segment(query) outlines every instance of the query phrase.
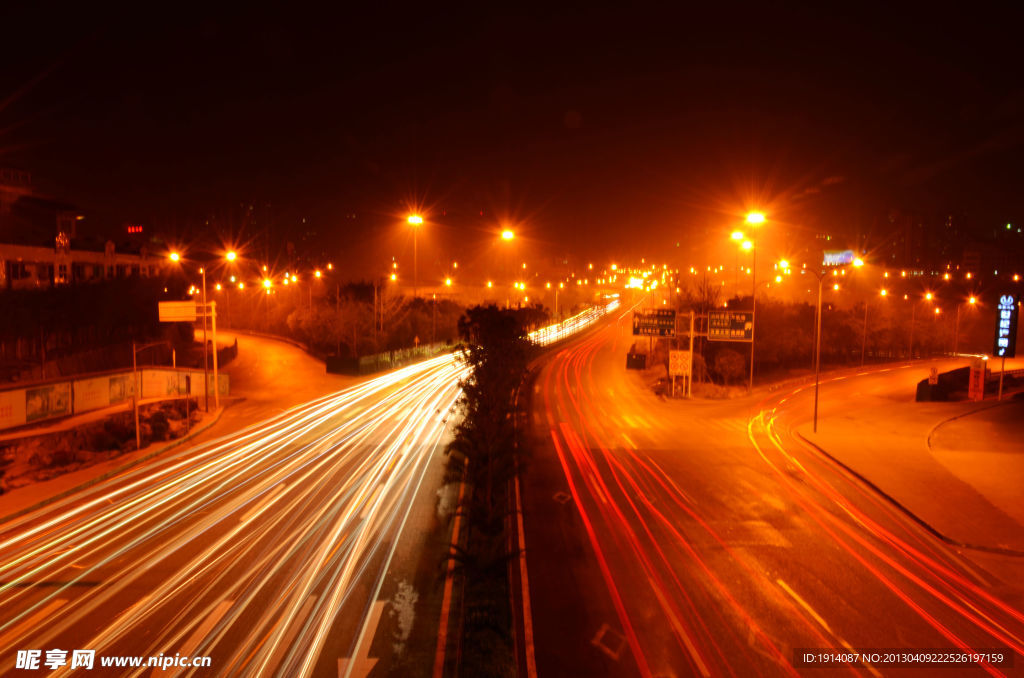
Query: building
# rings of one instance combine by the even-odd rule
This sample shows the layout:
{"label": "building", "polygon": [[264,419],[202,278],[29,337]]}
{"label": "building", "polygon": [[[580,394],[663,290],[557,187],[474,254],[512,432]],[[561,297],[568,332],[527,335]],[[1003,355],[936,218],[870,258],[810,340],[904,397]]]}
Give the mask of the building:
{"label": "building", "polygon": [[112,240],[102,240],[79,237],[78,225],[83,218],[72,206],[33,194],[29,172],[0,168],[0,290],[47,288],[56,285],[104,279],[136,276],[151,277],[159,275],[166,262],[159,256],[154,256],[145,243],[131,238],[119,246]]}

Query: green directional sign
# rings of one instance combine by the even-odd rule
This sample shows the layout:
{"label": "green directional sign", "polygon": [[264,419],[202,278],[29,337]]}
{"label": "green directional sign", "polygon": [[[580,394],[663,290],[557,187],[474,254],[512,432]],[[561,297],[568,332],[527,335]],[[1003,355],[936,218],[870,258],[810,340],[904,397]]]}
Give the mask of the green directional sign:
{"label": "green directional sign", "polygon": [[634,312],[633,319],[633,335],[642,336],[675,337],[676,313],[675,309],[658,309],[650,312]]}
{"label": "green directional sign", "polygon": [[752,342],[754,315],[752,311],[729,311],[709,311],[708,339],[712,341],[729,341]]}

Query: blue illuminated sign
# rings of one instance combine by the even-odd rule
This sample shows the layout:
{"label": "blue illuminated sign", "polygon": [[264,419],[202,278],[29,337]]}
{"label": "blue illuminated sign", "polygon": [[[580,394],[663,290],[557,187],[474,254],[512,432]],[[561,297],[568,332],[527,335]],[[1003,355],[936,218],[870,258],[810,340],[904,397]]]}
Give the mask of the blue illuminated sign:
{"label": "blue illuminated sign", "polygon": [[855,259],[854,250],[842,250],[824,251],[823,265],[828,266],[835,266],[848,265],[854,263]]}
{"label": "blue illuminated sign", "polygon": [[1018,300],[1016,294],[1004,294],[1000,296],[996,312],[996,331],[995,344],[993,353],[996,357],[1011,358],[1015,357],[1018,314]]}

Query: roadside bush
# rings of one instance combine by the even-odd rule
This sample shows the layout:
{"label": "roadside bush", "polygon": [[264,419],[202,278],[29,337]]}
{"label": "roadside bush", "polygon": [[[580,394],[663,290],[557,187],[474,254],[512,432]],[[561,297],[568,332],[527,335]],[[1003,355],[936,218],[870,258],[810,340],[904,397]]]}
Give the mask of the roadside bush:
{"label": "roadside bush", "polygon": [[120,448],[120,441],[112,435],[106,430],[101,430],[96,431],[89,436],[87,443],[87,447],[91,450],[99,452]]}

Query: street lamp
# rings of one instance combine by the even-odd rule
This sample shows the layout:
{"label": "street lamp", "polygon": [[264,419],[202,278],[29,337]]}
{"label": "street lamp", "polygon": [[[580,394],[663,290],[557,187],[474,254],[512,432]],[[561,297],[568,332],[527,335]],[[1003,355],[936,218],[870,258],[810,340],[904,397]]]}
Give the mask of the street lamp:
{"label": "street lamp", "polygon": [[[511,272],[513,252],[506,252],[504,256],[504,265],[506,278],[511,278]],[[507,243],[512,243],[515,237],[513,230],[507,228],[501,231],[500,236],[501,240]],[[510,308],[511,304],[511,296],[506,296],[506,308]]]}
{"label": "street lamp", "polygon": [[418,215],[411,215],[407,217],[407,222],[413,227],[414,243],[414,299],[418,294],[418,263],[417,240],[417,236],[419,228],[423,223],[423,218]]}
{"label": "street lamp", "polygon": [[[206,274],[206,267],[202,266],[198,269],[202,277],[203,334],[204,379],[205,409],[209,412],[209,369],[207,333],[207,318],[210,314],[207,299]],[[219,407],[218,368],[218,358],[215,344],[214,346],[213,361],[214,383],[214,400],[215,408]],[[167,257],[173,262],[181,262],[181,255],[176,251],[171,251]],[[214,344],[216,341],[216,311],[214,302],[214,312],[211,317],[213,321],[212,330]],[[227,251],[224,255],[225,260],[232,262],[237,258],[237,253],[233,251]]]}
{"label": "street lamp", "polygon": [[[868,311],[870,299],[865,299],[865,305],[862,340],[862,346],[861,367],[863,367],[865,363],[866,340],[866,336],[868,316]],[[887,297],[887,289],[880,289],[879,296],[883,298],[883,299]],[[854,262],[854,265],[857,265],[856,261],[860,261],[859,259]]]}
{"label": "street lamp", "polygon": [[[960,312],[964,302],[957,303],[954,336],[954,355],[958,354],[959,334]],[[966,303],[973,307],[977,304],[977,297],[971,294]]]}
{"label": "street lamp", "polygon": [[[821,326],[822,318],[822,301],[823,283],[827,276],[827,272],[823,268],[819,270],[815,269],[811,269],[812,273],[818,280],[818,292],[816,310],[814,365],[815,365],[815,382],[814,399],[813,422],[813,433],[817,431],[818,406],[820,375]],[[853,263],[854,266],[859,267],[863,265],[863,261],[857,258]],[[838,290],[838,283],[833,287]],[[837,272],[833,269],[833,276]]]}
{"label": "street lamp", "polygon": [[[912,353],[914,332],[916,319],[916,310],[918,303],[915,299],[912,305],[912,312],[909,336],[908,356],[908,360],[913,360],[913,351]],[[931,292],[927,292],[923,298],[929,302],[935,297]],[[904,299],[908,299],[908,295],[904,295]]]}

